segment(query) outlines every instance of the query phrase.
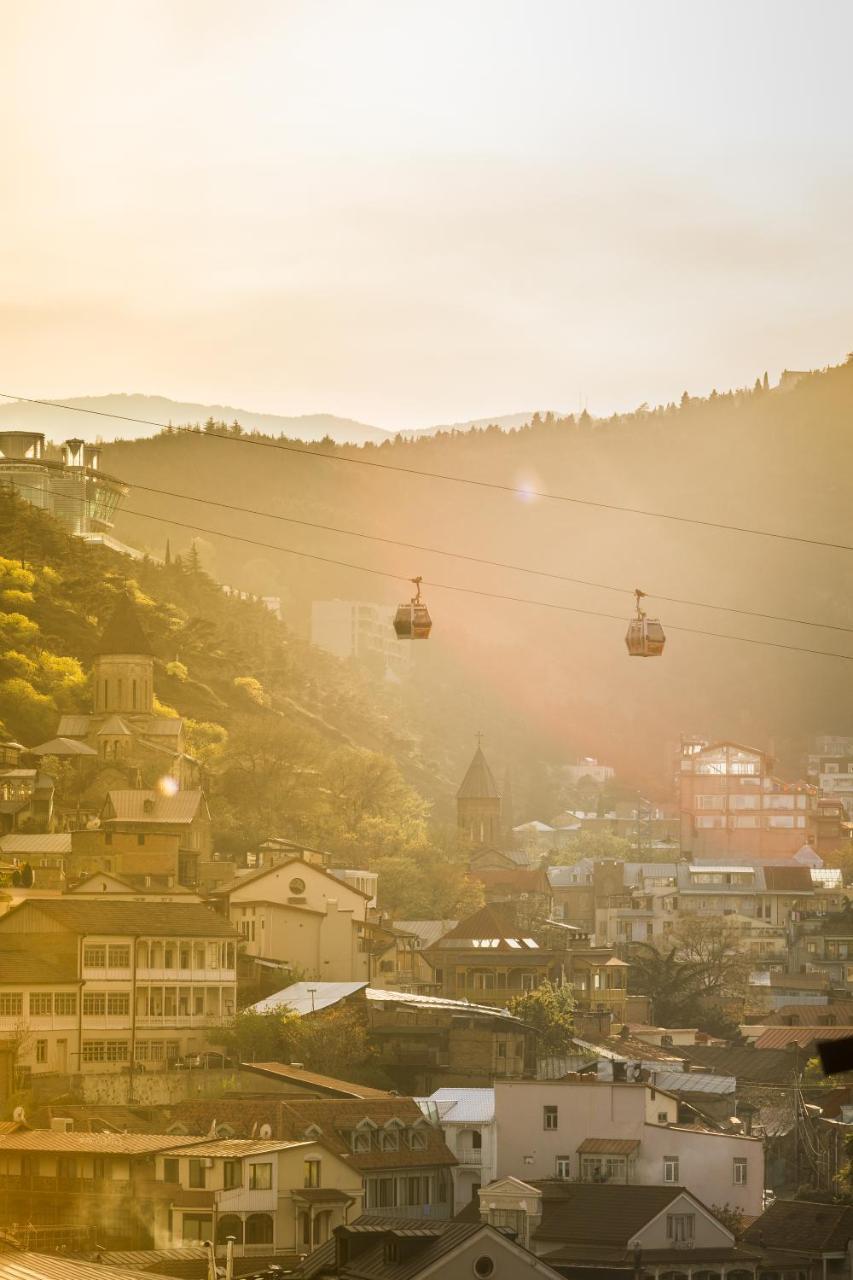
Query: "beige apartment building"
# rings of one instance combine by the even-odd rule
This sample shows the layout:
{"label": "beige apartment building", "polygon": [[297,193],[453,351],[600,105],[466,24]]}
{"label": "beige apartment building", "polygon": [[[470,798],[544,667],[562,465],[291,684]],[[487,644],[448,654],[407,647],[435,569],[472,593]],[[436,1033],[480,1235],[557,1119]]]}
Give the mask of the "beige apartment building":
{"label": "beige apartment building", "polygon": [[0,1054],[6,1062],[7,1086],[26,1083],[29,1076],[127,1073],[132,1062],[138,1072],[161,1070],[171,1060],[206,1049],[210,1031],[236,1012],[236,932],[229,922],[199,903],[79,898],[69,897],[27,900],[0,918]]}
{"label": "beige apartment building", "polygon": [[752,1218],[763,1211],[764,1157],[761,1139],[679,1126],[677,1099],[645,1083],[610,1083],[578,1077],[557,1082],[495,1081],[495,1120],[498,1136],[497,1177],[510,1175],[530,1179],[558,1178],[607,1184],[681,1186],[700,1191],[705,1203],[730,1204]]}
{"label": "beige apartment building", "polygon": [[299,858],[294,858],[239,876],[216,889],[213,895],[242,937],[242,949],[245,956],[301,971],[311,978],[323,981],[367,981],[370,976],[368,905],[371,895],[331,875],[323,867]]}
{"label": "beige apartment building", "polygon": [[333,1229],[359,1215],[362,1209],[363,1185],[360,1172],[318,1140],[290,1140],[223,1138],[189,1145],[177,1138],[175,1147],[156,1156],[156,1179],[162,1193],[157,1197],[153,1231],[155,1248],[196,1247],[207,1239],[223,1245],[232,1237],[237,1255],[268,1254],[274,1250],[305,1253],[327,1241]]}

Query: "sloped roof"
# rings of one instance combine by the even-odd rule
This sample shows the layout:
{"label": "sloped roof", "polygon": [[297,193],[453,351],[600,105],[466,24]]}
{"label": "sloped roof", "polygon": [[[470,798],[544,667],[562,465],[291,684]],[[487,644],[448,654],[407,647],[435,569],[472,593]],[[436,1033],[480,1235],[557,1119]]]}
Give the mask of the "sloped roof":
{"label": "sloped roof", "polygon": [[359,1099],[368,1098],[386,1098],[393,1096],[387,1091],[343,1080],[277,1061],[242,1063],[241,1068],[246,1071],[253,1072],[287,1082],[304,1085],[319,1092],[335,1096]]}
{"label": "sloped roof", "polygon": [[795,866],[765,866],[764,871],[765,886],[768,891],[785,892],[797,892],[812,893],[814,886],[810,867],[797,865]]}
{"label": "sloped roof", "polygon": [[122,593],[99,641],[97,652],[102,655],[119,654],[133,654],[152,655],[152,650],[149,641],[140,621],[137,609],[129,595]]}
{"label": "sloped roof", "polygon": [[536,1240],[543,1243],[547,1241],[627,1247],[629,1241],[653,1218],[685,1192],[685,1188],[673,1186],[589,1184],[584,1183],[533,1182],[541,1189],[543,1197],[543,1213],[541,1222],[535,1232]]}
{"label": "sloped roof", "polygon": [[[30,753],[39,756],[97,756],[97,751],[93,748],[84,743],[76,741],[72,738],[58,736],[36,747],[30,748]],[[89,719],[86,717],[79,717],[79,719]]]}
{"label": "sloped roof", "polygon": [[734,1076],[738,1082],[790,1084],[798,1064],[797,1056],[791,1051],[780,1049],[734,1048],[716,1045],[678,1046],[679,1055],[706,1070]]}
{"label": "sloped roof", "polygon": [[61,716],[57,730],[57,736],[74,738],[87,736],[92,717],[88,715],[67,714]]}
{"label": "sloped roof", "polygon": [[442,1121],[453,1123],[491,1123],[495,1117],[495,1094],[493,1088],[448,1087],[437,1088],[429,1097],[417,1100],[426,1114],[430,1106],[438,1104],[441,1110]]}
{"label": "sloped roof", "polygon": [[9,929],[10,921],[14,927],[26,916],[31,932],[38,933],[40,923],[46,919],[70,932],[80,935],[117,935],[165,937],[237,937],[237,931],[230,921],[201,904],[144,901],[140,902],[116,901],[107,896],[89,900],[72,898],[26,900],[0,918],[0,937],[17,939],[26,936]]}
{"label": "sloped roof", "polygon": [[175,1134],[119,1133],[110,1131],[88,1132],[83,1133],[33,1129],[19,1131],[0,1136],[0,1151],[31,1151],[108,1154],[121,1155],[136,1155],[168,1150],[173,1147],[196,1145],[200,1139],[191,1137],[176,1138]]}
{"label": "sloped roof", "polygon": [[746,1243],[776,1249],[787,1249],[808,1254],[819,1254],[823,1252],[846,1252],[850,1240],[853,1236],[853,1206],[804,1201],[777,1200],[747,1228],[743,1238]]}
{"label": "sloped roof", "polygon": [[117,1266],[74,1260],[64,1257],[32,1252],[9,1251],[0,1254],[0,1280],[159,1280],[155,1273],[144,1269],[136,1270],[123,1266]]}
{"label": "sloped roof", "polygon": [[[166,823],[189,824],[194,820],[203,801],[203,793],[199,790],[181,790],[172,795],[163,795],[158,790],[139,789],[109,790],[102,817],[105,821]],[[109,810],[111,816],[105,816]]]}
{"label": "sloped roof", "polygon": [[638,1139],[623,1139],[590,1137],[583,1140],[577,1148],[577,1153],[582,1154],[627,1155],[635,1153],[639,1149],[640,1143]]}
{"label": "sloped roof", "polygon": [[[357,1219],[345,1228],[348,1233],[369,1234],[376,1237],[376,1243],[359,1249],[355,1272],[348,1266],[345,1274],[355,1274],[368,1280],[412,1280],[424,1273],[441,1275],[442,1259],[467,1242],[482,1236],[484,1251],[497,1234],[496,1229],[481,1221],[443,1220],[420,1220],[378,1217],[371,1215]],[[335,1267],[336,1240],[331,1239],[314,1251],[293,1273],[297,1277],[331,1276],[338,1273]],[[516,1243],[503,1236],[501,1240],[502,1247],[514,1253],[522,1253],[528,1265],[523,1270],[545,1275],[557,1276],[543,1259],[534,1259]],[[389,1237],[421,1239],[421,1247],[411,1251],[402,1252],[400,1262],[388,1261],[384,1241]],[[511,1270],[503,1270],[502,1274],[516,1274]]]}
{"label": "sloped roof", "polygon": [[[318,1140],[339,1156],[345,1157],[353,1167],[363,1171],[418,1167],[453,1166],[458,1162],[447,1146],[440,1128],[425,1123],[422,1111],[411,1098],[389,1096],[362,1100],[294,1098],[278,1102],[278,1128],[280,1137],[303,1139],[309,1129],[314,1133],[314,1125],[319,1131]],[[402,1142],[398,1150],[353,1152],[348,1135],[366,1118],[380,1128],[391,1120],[397,1120],[409,1128],[418,1122],[426,1138],[426,1147],[421,1150],[410,1148]]]}
{"label": "sloped roof", "polygon": [[806,1049],[818,1041],[849,1039],[853,1034],[853,1029],[848,1026],[838,1026],[815,1025],[811,1026],[770,1026],[755,1041],[755,1050],[787,1049],[791,1044]]}
{"label": "sloped roof", "polygon": [[0,851],[5,855],[14,855],[34,853],[59,854],[66,854],[71,852],[71,832],[62,833],[30,834],[10,834],[0,838]]}
{"label": "sloped roof", "polygon": [[125,722],[117,715],[110,715],[97,732],[97,736],[132,736],[132,733]]}
{"label": "sloped roof", "polygon": [[[463,942],[491,941],[493,949],[498,951],[517,950],[519,954],[534,952],[541,954],[538,942],[525,938],[526,930],[516,924],[516,914],[512,904],[489,903],[461,921],[433,944],[437,949],[451,949]],[[509,939],[518,944],[514,946],[509,943]]]}
{"label": "sloped roof", "polygon": [[0,935],[0,984],[14,984],[73,983],[78,980],[78,950],[76,938],[54,934],[40,934],[25,935],[8,933]]}
{"label": "sloped roof", "polygon": [[494,777],[479,744],[457,793],[457,799],[500,799],[500,792]]}
{"label": "sloped roof", "polygon": [[394,928],[404,933],[416,936],[419,940],[422,948],[429,946],[459,924],[457,919],[451,920],[395,920],[393,924]]}
{"label": "sloped roof", "polygon": [[332,1006],[366,989],[367,982],[309,982],[295,983],[263,999],[252,1006],[253,1012],[266,1013],[284,1007],[300,1014],[309,1014]]}

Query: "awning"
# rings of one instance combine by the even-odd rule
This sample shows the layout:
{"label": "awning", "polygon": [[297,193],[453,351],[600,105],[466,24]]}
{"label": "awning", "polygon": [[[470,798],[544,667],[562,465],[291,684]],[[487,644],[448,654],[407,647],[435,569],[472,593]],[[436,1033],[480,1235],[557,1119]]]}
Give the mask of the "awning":
{"label": "awning", "polygon": [[578,1154],[625,1155],[634,1154],[639,1148],[640,1144],[639,1140],[599,1138],[586,1138],[577,1149]]}

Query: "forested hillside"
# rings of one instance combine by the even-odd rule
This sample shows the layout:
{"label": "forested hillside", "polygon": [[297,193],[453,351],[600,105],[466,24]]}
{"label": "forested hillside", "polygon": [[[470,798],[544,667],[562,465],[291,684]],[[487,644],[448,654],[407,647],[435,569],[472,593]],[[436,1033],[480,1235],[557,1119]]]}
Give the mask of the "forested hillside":
{"label": "forested hillside", "polygon": [[478,903],[478,892],[464,877],[465,851],[434,817],[425,796],[448,793],[451,783],[437,775],[421,736],[404,726],[394,688],[373,683],[300,640],[261,604],[227,596],[203,570],[194,551],[165,565],[135,561],[70,537],[59,525],[12,494],[0,492],[0,716],[5,732],[31,747],[54,736],[59,712],[87,709],[90,704],[89,670],[101,630],[122,590],[132,594],[157,657],[155,683],[161,713],[187,717],[188,750],[203,762],[218,851],[239,854],[272,834],[290,836],[330,850],[339,865],[369,866],[382,872],[384,906],[410,915],[449,916],[463,903]]}
{"label": "forested hillside", "polygon": [[[546,601],[614,616],[604,618],[501,602],[427,586],[434,634],[401,698],[405,721],[423,726],[446,746],[440,772],[458,778],[477,728],[486,732],[494,763],[513,767],[517,817],[547,817],[546,765],[582,751],[609,759],[655,796],[669,793],[672,748],[681,732],[730,737],[774,749],[785,767],[796,769],[807,734],[849,724],[853,708],[848,662],[680,632],[682,626],[828,652],[853,652],[851,637],[839,631],[722,612],[659,598],[663,596],[853,628],[851,553],[567,503],[532,499],[337,461],[343,457],[455,475],[841,543],[851,543],[850,477],[853,472],[853,363],[788,381],[789,390],[754,387],[602,420],[546,417],[517,430],[482,429],[353,449],[316,444],[308,457],[180,430],[105,449],[105,466],[128,481],[323,524],[582,579],[598,587],[525,574],[136,491],[118,521],[117,533],[161,553],[169,535],[173,546],[188,546],[194,534],[169,519],[408,577],[419,572],[430,582]],[[338,596],[394,602],[406,587],[362,572],[205,534],[198,541],[203,562],[217,577],[253,591],[279,594],[292,626],[306,635],[311,600]],[[634,585],[650,593],[649,606],[668,626],[667,652],[661,662],[631,662],[622,642]],[[153,513],[166,523],[141,518],[130,511]]]}

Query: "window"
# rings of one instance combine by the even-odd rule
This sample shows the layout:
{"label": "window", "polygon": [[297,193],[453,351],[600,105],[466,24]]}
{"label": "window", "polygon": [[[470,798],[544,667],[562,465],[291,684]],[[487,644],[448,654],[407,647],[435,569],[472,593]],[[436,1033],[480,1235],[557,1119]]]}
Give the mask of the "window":
{"label": "window", "polygon": [[664,1183],[677,1184],[679,1181],[679,1158],[675,1156],[665,1156],[663,1159],[663,1179]]}
{"label": "window", "polygon": [[558,1107],[555,1105],[547,1105],[543,1107],[543,1128],[546,1130],[557,1130],[558,1126]]}
{"label": "window", "polygon": [[379,1134],[379,1144],[380,1150],[388,1152],[399,1150],[399,1135],[398,1130],[393,1130],[384,1131]]}
{"label": "window", "polygon": [[408,1144],[411,1150],[425,1150],[427,1143],[426,1135],[422,1130],[414,1129],[408,1133]]}
{"label": "window", "polygon": [[70,993],[61,992],[54,994],[54,1013],[57,1015],[76,1015],[77,1009],[77,995],[73,992]]}
{"label": "window", "polygon": [[668,1112],[664,1111],[662,1112],[658,1112],[657,1120],[658,1124],[662,1124],[665,1125],[669,1123],[669,1117]]}
{"label": "window", "polygon": [[184,1242],[199,1242],[210,1239],[212,1235],[212,1215],[188,1214],[184,1213],[182,1221],[182,1238]]}
{"label": "window", "polygon": [[733,1183],[736,1185],[747,1185],[747,1177],[748,1163],[746,1158],[733,1158]]}
{"label": "window", "polygon": [[106,1012],[106,993],[100,992],[84,992],[82,1011],[84,1015],[104,1015]]}
{"label": "window", "polygon": [[492,1258],[487,1255],[481,1255],[475,1261],[473,1265],[474,1274],[481,1280],[486,1280],[494,1274],[495,1264]]}
{"label": "window", "polygon": [[294,877],[289,883],[289,890],[291,895],[296,896],[303,896],[306,890],[306,883],[301,877]]}
{"label": "window", "polygon": [[360,1153],[369,1152],[371,1147],[371,1136],[369,1131],[356,1131],[351,1134],[353,1152]]}
{"label": "window", "polygon": [[107,999],[107,1013],[114,1016],[123,1015],[129,1015],[129,1008],[130,998],[128,993],[109,993]]}
{"label": "window", "polygon": [[179,1160],[176,1158],[165,1158],[163,1164],[163,1178],[165,1182],[179,1183]]}
{"label": "window", "polygon": [[52,1012],[52,1007],[53,1001],[51,993],[30,993],[29,998],[29,1010],[30,1016],[49,1016]]}
{"label": "window", "polygon": [[253,1190],[268,1190],[272,1188],[272,1163],[254,1163],[249,1165],[249,1188]]}
{"label": "window", "polygon": [[205,1168],[204,1161],[199,1158],[190,1158],[189,1163],[189,1187],[199,1189],[205,1188]]}
{"label": "window", "polygon": [[555,1171],[557,1179],[566,1179],[570,1178],[571,1160],[570,1156],[558,1156],[556,1159],[556,1167]]}
{"label": "window", "polygon": [[225,1160],[223,1167],[223,1185],[225,1189],[231,1189],[241,1187],[242,1183],[242,1169],[240,1161],[232,1160]]}
{"label": "window", "polygon": [[105,1180],[107,1176],[107,1164],[104,1156],[94,1156],[92,1162],[92,1175],[93,1179],[101,1181]]}
{"label": "window", "polygon": [[83,956],[83,963],[84,967],[93,968],[106,968],[106,947],[103,945],[88,945],[84,947]]}
{"label": "window", "polygon": [[47,1063],[47,1054],[48,1044],[47,1040],[40,1039],[36,1041],[35,1050],[35,1054],[36,1062],[42,1064]]}
{"label": "window", "polygon": [[18,992],[2,992],[0,995],[0,1015],[5,1016],[18,1016],[22,1015],[23,1009],[23,1000],[22,993]]}
{"label": "window", "polygon": [[308,1159],[303,1162],[303,1184],[305,1188],[320,1188],[321,1162],[316,1159]]}
{"label": "window", "polygon": [[85,1062],[114,1062],[127,1061],[129,1056],[128,1044],[124,1041],[82,1041],[81,1060]]}
{"label": "window", "polygon": [[667,1218],[667,1239],[676,1243],[694,1240],[695,1214],[669,1214]]}
{"label": "window", "polygon": [[180,970],[189,970],[191,967],[191,953],[190,948],[186,946],[182,946],[180,949]]}

